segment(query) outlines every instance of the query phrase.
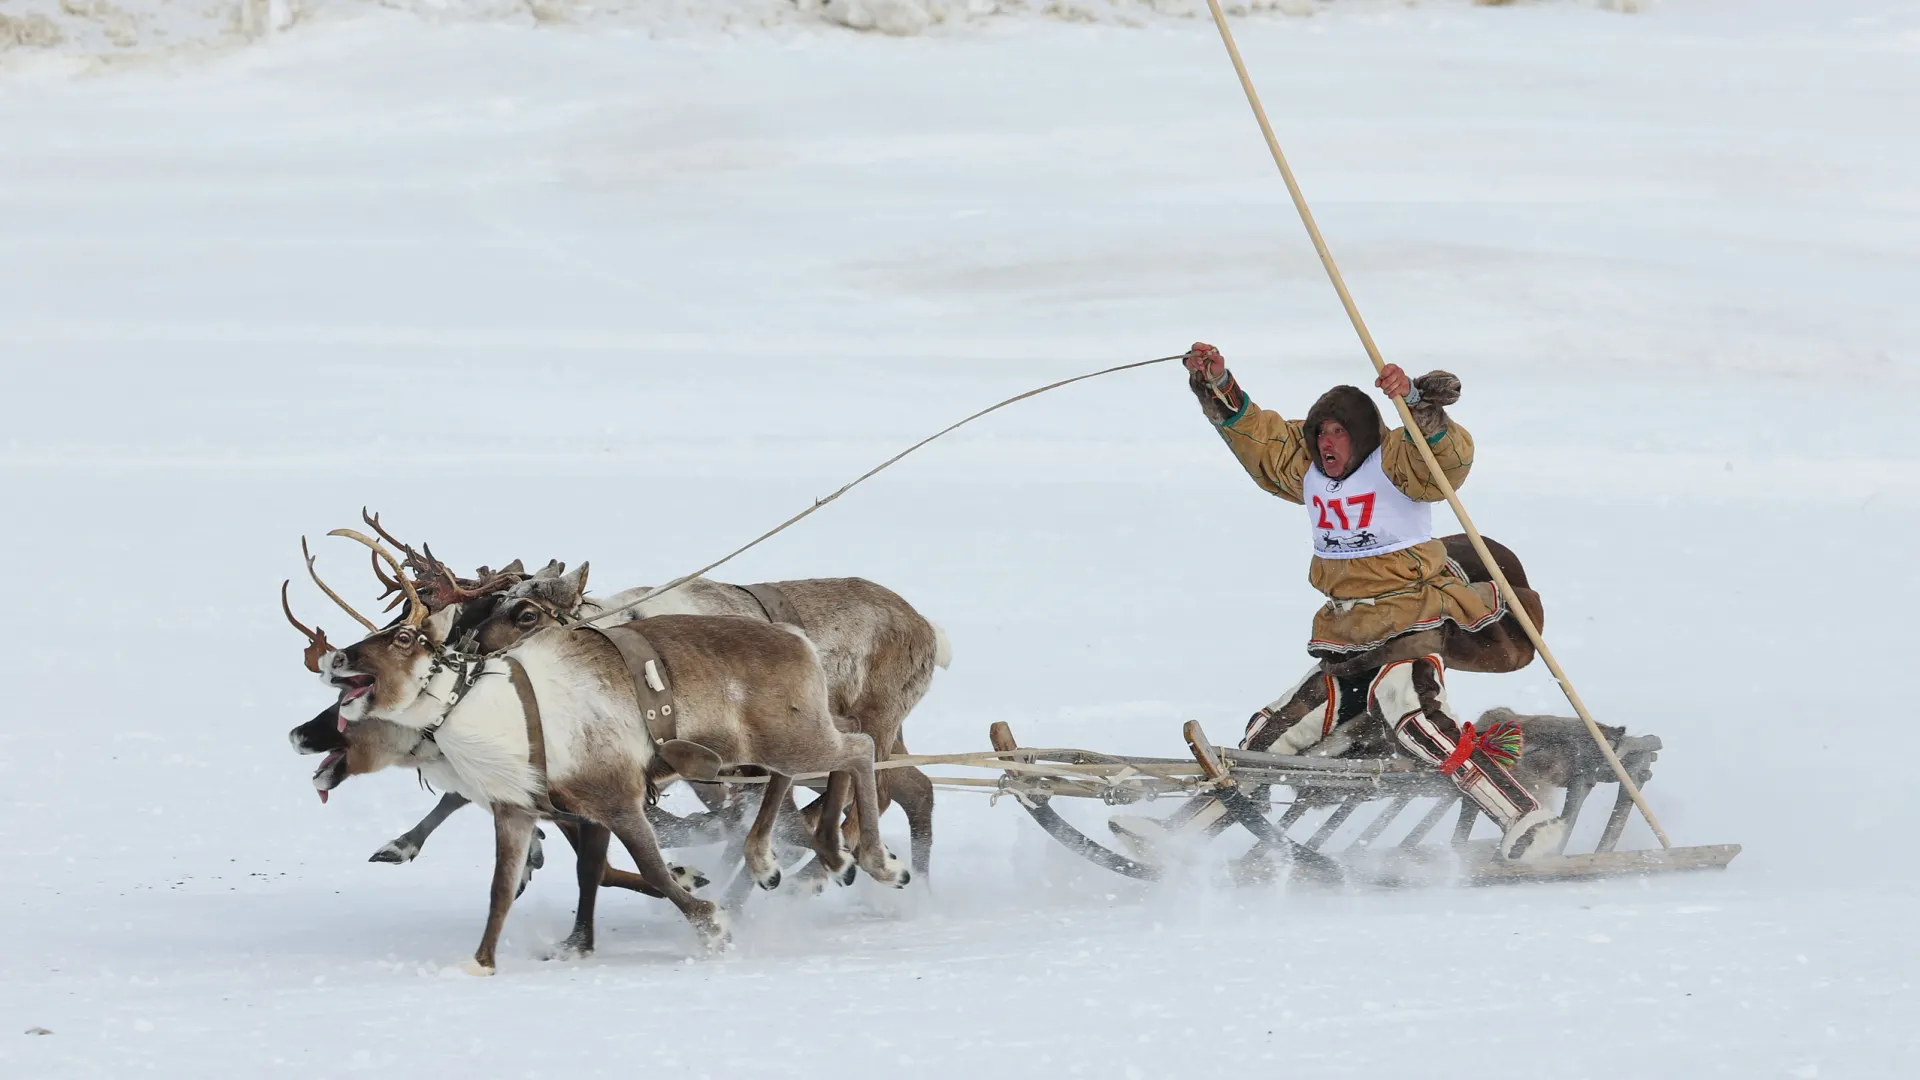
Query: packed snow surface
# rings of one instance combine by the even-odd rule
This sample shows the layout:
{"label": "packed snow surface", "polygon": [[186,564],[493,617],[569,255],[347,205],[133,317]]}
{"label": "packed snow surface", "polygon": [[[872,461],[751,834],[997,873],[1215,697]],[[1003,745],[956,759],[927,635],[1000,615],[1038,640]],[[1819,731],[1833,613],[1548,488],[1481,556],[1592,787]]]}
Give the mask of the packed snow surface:
{"label": "packed snow surface", "polygon": [[[1006,800],[942,791],[931,883],[752,900],[729,955],[707,960],[669,906],[621,892],[603,898],[597,956],[544,962],[572,918],[571,862],[560,840],[511,917],[497,978],[461,974],[482,929],[492,842],[484,813],[464,810],[405,868],[365,861],[434,802],[405,772],[353,779],[322,807],[284,733],[326,705],[274,595],[292,577],[296,610],[343,640],[352,627],[302,576],[298,538],[313,538],[324,574],[364,608],[376,592],[358,547],[323,536],[369,507],[458,564],[589,560],[599,589],[660,581],[701,565],[965,412],[1061,376],[1218,343],[1257,402],[1297,415],[1327,386],[1372,377],[1265,153],[1211,27],[1169,17],[1130,29],[1020,16],[898,39],[794,22],[778,32],[653,36],[643,28],[509,25],[388,12],[303,21],[243,48],[81,76],[51,63],[17,64],[0,85],[0,496],[12,579],[1,756],[0,1076],[255,1076],[1252,1076],[1863,1077],[1910,1075],[1920,1059],[1912,690],[1920,465],[1911,418],[1920,384],[1920,11],[1901,3],[1670,0],[1629,16],[1586,4],[1340,4],[1237,21],[1242,46],[1297,171],[1384,353],[1412,371],[1457,371],[1481,457],[1463,494],[1483,532],[1519,550],[1547,600],[1547,636],[1598,717],[1666,740],[1648,796],[1679,844],[1744,843],[1723,875],[1344,896],[1217,887],[1208,873],[1148,888],[1075,861]],[[1188,717],[1222,741],[1305,670],[1307,529],[1238,471],[1168,364],[1024,402],[929,448],[722,571],[734,582],[858,573],[897,589],[951,634],[955,656],[907,727],[915,752],[981,750],[996,719],[1029,743],[1176,756]],[[1450,681],[1459,710],[1568,711],[1543,665]],[[1103,806],[1063,808],[1101,835]]]}

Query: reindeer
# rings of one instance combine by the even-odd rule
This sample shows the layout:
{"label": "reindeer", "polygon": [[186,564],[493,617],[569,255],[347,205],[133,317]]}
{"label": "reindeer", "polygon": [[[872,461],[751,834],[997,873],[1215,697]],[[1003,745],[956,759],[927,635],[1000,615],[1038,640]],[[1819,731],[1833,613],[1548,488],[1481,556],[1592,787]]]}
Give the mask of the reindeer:
{"label": "reindeer", "polygon": [[[907,752],[902,735],[903,720],[929,688],[933,669],[950,665],[951,649],[945,634],[894,592],[863,578],[838,578],[772,582],[791,610],[783,611],[815,644],[828,678],[832,713],[873,739],[883,758]],[[506,609],[480,642],[483,652],[501,649],[523,634],[558,621],[620,610],[627,620],[666,614],[734,615],[772,620],[775,616],[749,588],[700,578],[634,605],[651,590],[643,585],[600,600],[585,595],[589,564],[568,573],[555,561],[529,576],[517,560],[496,573],[481,566],[474,579],[459,579],[426,548],[424,556],[382,528],[377,514],[361,516],[382,540],[404,553],[406,565],[432,587],[421,590],[430,609],[457,603],[464,607],[453,635],[457,639],[502,606]],[[884,769],[879,788],[879,810],[898,802],[908,817],[912,873],[924,879],[930,871],[934,795],[931,781],[918,768]],[[370,861],[401,863],[411,861],[434,830],[466,801],[451,790],[422,821],[375,852]],[[847,793],[829,783],[829,791],[805,811],[806,830],[814,828],[826,805],[844,806]],[[705,838],[712,820],[702,819],[672,831]],[[401,586],[381,572],[377,556],[373,568],[397,605]],[[695,790],[712,812],[715,788],[696,785]],[[656,829],[679,821],[655,811]],[[845,826],[850,842],[858,826],[849,818]]]}
{"label": "reindeer", "polygon": [[[639,621],[676,682],[670,738],[648,732],[625,662],[602,635],[555,626],[527,634],[500,654],[472,657],[448,649],[455,609],[430,613],[396,558],[382,544],[348,528],[333,532],[365,545],[392,569],[408,600],[403,621],[314,659],[322,675],[338,691],[340,720],[350,725],[375,717],[433,736],[445,761],[449,788],[492,809],[496,827],[496,856],[488,921],[469,971],[488,975],[538,816],[577,815],[618,835],[647,882],[678,907],[710,949],[725,946],[726,918],[713,903],[693,897],[669,873],[643,808],[657,785],[680,776],[712,781],[723,768],[756,765],[769,771],[768,794],[746,842],[746,862],[756,884],[771,890],[780,883],[771,838],[775,814],[797,772],[849,773],[859,825],[859,843],[849,860],[836,819],[815,832],[815,856],[835,874],[851,863],[882,884],[905,886],[912,875],[879,843],[873,739],[837,729],[829,708],[827,686],[814,645],[796,629],[740,617],[669,615]],[[591,906],[601,875],[590,850],[582,847],[581,906]]]}

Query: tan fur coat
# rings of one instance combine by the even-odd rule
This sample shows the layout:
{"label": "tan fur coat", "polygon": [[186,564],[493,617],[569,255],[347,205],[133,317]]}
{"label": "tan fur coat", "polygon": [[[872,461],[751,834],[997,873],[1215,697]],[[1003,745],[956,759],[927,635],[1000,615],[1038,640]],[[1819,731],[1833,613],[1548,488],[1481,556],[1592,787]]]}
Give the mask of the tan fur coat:
{"label": "tan fur coat", "polygon": [[[1470,584],[1449,561],[1444,544],[1435,539],[1405,550],[1347,560],[1312,558],[1308,580],[1329,600],[1315,615],[1308,652],[1326,659],[1339,659],[1376,649],[1392,638],[1453,623],[1470,632],[1493,625],[1507,610],[1492,583]],[[1285,420],[1279,413],[1259,408],[1248,397],[1235,415],[1216,418],[1216,428],[1241,465],[1264,491],[1297,504],[1302,503],[1302,481],[1314,455],[1300,420]],[[1382,470],[1400,491],[1418,501],[1435,502],[1445,499],[1405,427],[1388,430],[1377,416]],[[1438,432],[1426,438],[1453,487],[1463,484],[1473,463],[1474,445],[1470,432],[1444,416]]]}

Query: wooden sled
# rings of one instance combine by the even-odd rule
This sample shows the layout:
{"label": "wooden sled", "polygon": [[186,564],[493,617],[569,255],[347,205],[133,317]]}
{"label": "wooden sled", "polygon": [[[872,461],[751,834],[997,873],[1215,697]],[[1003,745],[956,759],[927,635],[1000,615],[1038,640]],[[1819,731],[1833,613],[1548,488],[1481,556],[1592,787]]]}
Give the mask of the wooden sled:
{"label": "wooden sled", "polygon": [[[895,757],[875,764],[878,770],[908,766],[961,766],[997,772],[997,777],[932,776],[935,786],[980,791],[1011,798],[1063,847],[1103,869],[1143,881],[1161,880],[1187,849],[1232,830],[1249,832],[1256,842],[1228,865],[1234,881],[1253,884],[1288,873],[1295,881],[1369,887],[1559,881],[1724,869],[1742,849],[1734,844],[1618,851],[1633,808],[1631,796],[1619,791],[1592,852],[1557,851],[1540,858],[1512,862],[1499,857],[1495,842],[1470,838],[1481,812],[1438,772],[1402,756],[1333,757],[1355,742],[1339,729],[1306,757],[1213,747],[1196,721],[1184,726],[1190,757],[1172,758],[1110,755],[1085,749],[1021,748],[1005,722],[990,727],[992,752]],[[1052,808],[1055,798],[1095,799],[1118,808],[1170,796],[1183,800],[1171,814],[1156,818],[1125,811],[1109,818],[1110,844],[1090,837]],[[1566,773],[1560,815],[1576,827],[1593,789],[1618,781],[1596,755]],[[1614,749],[1637,784],[1646,785],[1661,742],[1654,736],[1622,737]],[[1331,809],[1303,837],[1292,834],[1313,811]],[[1449,842],[1426,841],[1449,815],[1454,819]],[[1372,805],[1379,807],[1356,830],[1347,828],[1349,820]],[[796,777],[800,787],[824,787],[824,775]],[[724,782],[755,783],[765,778],[726,776]],[[1356,731],[1369,721],[1363,715],[1346,726]],[[1290,801],[1278,801],[1275,792],[1291,793]]]}
{"label": "wooden sled", "polygon": [[[1380,887],[1459,882],[1476,884],[1570,880],[1725,868],[1741,850],[1738,844],[1623,851],[1617,849],[1633,808],[1630,796],[1619,793],[1594,850],[1516,862],[1499,858],[1494,842],[1469,840],[1480,812],[1446,778],[1405,758],[1303,757],[1214,748],[1195,721],[1185,728],[1191,759],[1125,757],[1075,750],[1020,748],[1005,722],[990,728],[996,757],[1010,765],[995,785],[1000,793],[1012,796],[1041,827],[1070,851],[1105,869],[1143,880],[1158,880],[1180,847],[1238,828],[1253,834],[1256,844],[1230,864],[1235,881],[1257,883],[1289,868],[1296,880]],[[1185,804],[1162,819],[1120,813],[1108,825],[1124,852],[1095,841],[1063,818],[1049,805],[1055,797],[1097,798],[1121,806],[1168,795],[1186,796]],[[1637,784],[1645,785],[1660,741],[1643,736],[1621,742],[1621,757]],[[1593,787],[1616,780],[1609,774],[1571,777],[1560,814],[1575,825]],[[1384,804],[1338,851],[1327,847],[1354,815],[1370,804]],[[1311,811],[1331,807],[1332,812],[1303,838],[1289,834]],[[1426,839],[1450,812],[1454,819],[1451,843],[1428,846]],[[1294,799],[1268,820],[1274,791],[1291,790]],[[1396,835],[1395,825],[1411,820],[1411,827]]]}

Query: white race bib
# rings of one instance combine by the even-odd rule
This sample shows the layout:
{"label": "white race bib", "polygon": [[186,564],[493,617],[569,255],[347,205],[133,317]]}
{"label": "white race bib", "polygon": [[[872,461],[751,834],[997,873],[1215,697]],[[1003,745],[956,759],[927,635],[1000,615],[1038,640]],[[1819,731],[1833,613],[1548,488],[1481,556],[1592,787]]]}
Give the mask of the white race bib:
{"label": "white race bib", "polygon": [[1381,451],[1377,449],[1343,480],[1329,480],[1317,464],[1310,464],[1303,479],[1302,492],[1313,530],[1316,555],[1329,559],[1352,559],[1398,551],[1432,540],[1431,504],[1409,498],[1393,485],[1381,467]]}

